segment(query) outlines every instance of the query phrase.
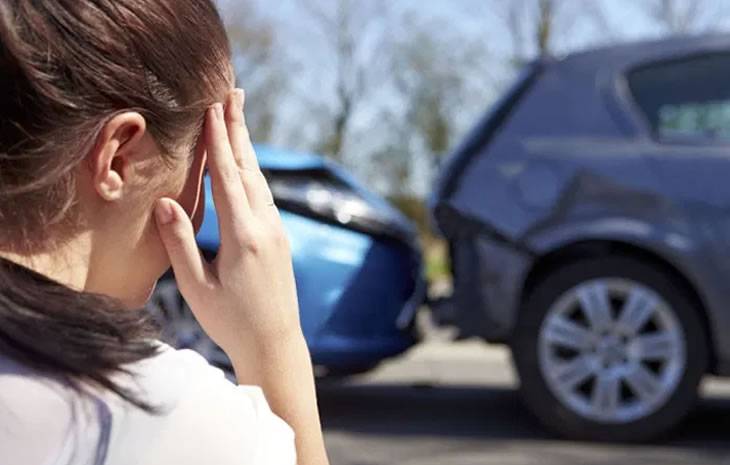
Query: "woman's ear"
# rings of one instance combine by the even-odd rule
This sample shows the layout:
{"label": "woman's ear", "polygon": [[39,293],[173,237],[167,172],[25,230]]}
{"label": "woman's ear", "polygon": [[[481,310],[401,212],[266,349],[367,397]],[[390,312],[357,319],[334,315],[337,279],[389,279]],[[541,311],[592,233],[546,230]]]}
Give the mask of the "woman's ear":
{"label": "woman's ear", "polygon": [[131,166],[131,162],[143,148],[143,141],[146,131],[146,120],[137,112],[126,112],[114,116],[104,127],[100,133],[95,146],[89,156],[89,164],[91,169],[94,188],[101,198],[107,201],[117,201],[124,195],[124,184]]}

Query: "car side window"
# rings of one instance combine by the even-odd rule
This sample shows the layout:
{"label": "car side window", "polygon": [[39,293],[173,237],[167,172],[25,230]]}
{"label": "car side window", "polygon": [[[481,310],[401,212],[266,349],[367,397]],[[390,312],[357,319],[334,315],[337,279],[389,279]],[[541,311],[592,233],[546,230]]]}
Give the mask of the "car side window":
{"label": "car side window", "polygon": [[713,53],[677,60],[661,62],[643,66],[630,72],[627,76],[629,87],[639,109],[647,119],[655,136],[662,138],[685,138],[730,141],[730,53]]}

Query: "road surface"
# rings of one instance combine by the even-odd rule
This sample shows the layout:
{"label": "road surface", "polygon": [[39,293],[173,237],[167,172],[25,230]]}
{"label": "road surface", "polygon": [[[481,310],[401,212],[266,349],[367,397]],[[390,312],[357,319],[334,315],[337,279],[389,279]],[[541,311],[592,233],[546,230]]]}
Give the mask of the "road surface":
{"label": "road surface", "polygon": [[654,444],[633,446],[578,443],[560,439],[546,432],[527,412],[520,401],[506,351],[473,341],[453,343],[435,338],[400,359],[386,364],[375,372],[343,383],[320,383],[319,395],[326,440],[332,465],[487,465],[491,464],[508,465],[627,465],[631,464],[694,465],[730,465],[730,381],[710,379],[705,382],[701,401],[684,426],[666,441]]}

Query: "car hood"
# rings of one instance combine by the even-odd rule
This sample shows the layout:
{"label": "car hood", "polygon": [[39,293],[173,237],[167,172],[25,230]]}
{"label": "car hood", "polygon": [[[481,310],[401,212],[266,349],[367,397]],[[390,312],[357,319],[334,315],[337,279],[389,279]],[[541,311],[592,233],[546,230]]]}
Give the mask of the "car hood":
{"label": "car hood", "polygon": [[[417,235],[418,231],[413,222],[384,198],[374,193],[340,166],[318,155],[276,148],[265,145],[256,144],[255,148],[260,167],[267,171],[305,171],[319,169],[327,170],[347,185],[362,198],[392,219],[392,223],[401,232],[400,237],[411,245],[418,244]],[[217,242],[217,223],[214,203],[211,192],[210,179],[206,176],[205,183],[206,194],[205,209],[206,218],[203,229],[199,235],[199,240],[212,243]]]}
{"label": "car hood", "polygon": [[255,149],[259,163],[262,169],[269,170],[303,170],[323,168],[327,165],[322,157],[312,154],[271,147],[271,146],[256,144]]}

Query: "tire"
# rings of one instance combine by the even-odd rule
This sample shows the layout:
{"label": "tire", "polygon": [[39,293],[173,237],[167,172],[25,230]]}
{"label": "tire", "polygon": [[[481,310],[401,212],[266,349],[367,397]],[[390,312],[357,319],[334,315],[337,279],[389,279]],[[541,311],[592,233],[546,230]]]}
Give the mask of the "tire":
{"label": "tire", "polygon": [[[542,423],[555,432],[570,438],[601,441],[640,442],[658,438],[679,424],[695,404],[699,383],[709,363],[708,339],[697,303],[687,296],[686,287],[673,279],[659,267],[628,257],[606,257],[575,262],[556,269],[536,286],[527,298],[522,310],[511,346],[513,358],[521,382],[520,389],[527,406]],[[589,335],[568,325],[570,332],[564,332],[565,319],[584,330],[589,328]],[[602,295],[611,295],[610,299],[598,299]],[[648,314],[646,322],[642,325],[642,317]],[[610,315],[610,321],[599,315]]]}

